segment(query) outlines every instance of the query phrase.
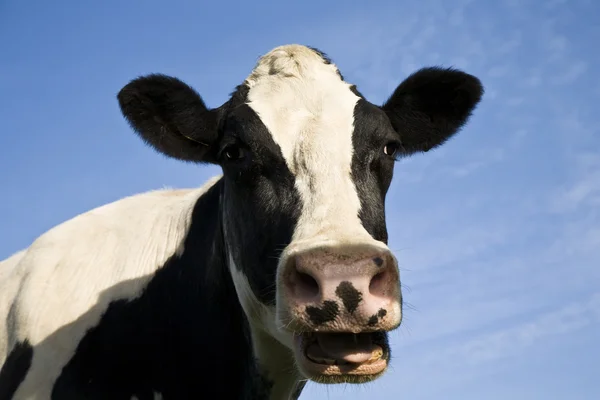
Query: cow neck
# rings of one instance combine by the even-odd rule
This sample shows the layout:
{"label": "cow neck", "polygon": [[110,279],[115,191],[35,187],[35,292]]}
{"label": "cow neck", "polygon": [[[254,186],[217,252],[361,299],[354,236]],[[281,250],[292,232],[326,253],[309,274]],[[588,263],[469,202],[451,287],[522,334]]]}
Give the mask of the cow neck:
{"label": "cow neck", "polygon": [[[245,309],[244,314],[245,321],[243,325],[248,327],[252,346],[251,353],[255,363],[257,375],[252,381],[253,385],[252,392],[256,394],[256,398],[275,400],[298,400],[307,381],[299,373],[295,365],[292,350],[282,344],[269,333],[265,325],[249,318]],[[220,246],[225,268],[229,279],[234,280],[230,273],[237,268],[231,264],[230,251],[227,245],[227,237],[224,219],[225,215],[223,207],[224,185],[221,183],[219,193],[219,235],[221,242]],[[241,296],[236,289],[237,297]],[[274,312],[271,317],[274,318]]]}

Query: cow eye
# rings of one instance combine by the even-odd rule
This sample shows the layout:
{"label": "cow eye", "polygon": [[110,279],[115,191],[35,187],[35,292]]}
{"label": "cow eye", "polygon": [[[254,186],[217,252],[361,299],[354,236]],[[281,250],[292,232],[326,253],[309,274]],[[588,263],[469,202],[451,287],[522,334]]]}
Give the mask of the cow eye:
{"label": "cow eye", "polygon": [[227,160],[234,161],[240,160],[244,158],[245,157],[245,153],[244,149],[237,145],[232,144],[228,146],[223,150],[222,154],[225,156]]}
{"label": "cow eye", "polygon": [[395,157],[397,154],[400,147],[399,143],[391,142],[385,145],[383,150],[386,155],[390,157]]}

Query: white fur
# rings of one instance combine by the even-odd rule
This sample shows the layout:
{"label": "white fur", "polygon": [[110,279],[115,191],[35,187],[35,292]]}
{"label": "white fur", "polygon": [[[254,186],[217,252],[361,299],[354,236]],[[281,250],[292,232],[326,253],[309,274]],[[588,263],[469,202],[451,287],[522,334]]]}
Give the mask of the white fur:
{"label": "white fur", "polygon": [[8,258],[0,262],[0,367],[6,359],[9,339],[9,329],[7,318],[10,309],[11,303],[18,290],[20,281],[22,276],[22,268],[16,268],[27,250],[21,250]]}
{"label": "white fur", "polygon": [[[125,198],[87,212],[57,226],[38,238],[27,250],[4,262],[13,264],[14,257],[21,259],[5,283],[14,294],[15,316],[14,325],[10,326],[8,348],[3,351],[4,358],[16,341],[27,339],[35,349],[31,367],[15,398],[48,399],[53,385],[61,369],[73,355],[75,349],[87,330],[97,324],[110,302],[119,299],[133,299],[138,296],[154,273],[172,255],[183,250],[182,246],[190,224],[193,207],[197,199],[221,177],[215,177],[199,189],[154,191]],[[6,320],[8,310],[14,301],[3,297],[0,320]],[[60,329],[60,335],[55,334]]]}
{"label": "white fur", "polygon": [[0,261],[0,287],[4,283],[13,272],[16,267],[23,256],[27,250],[22,250],[13,254],[6,259]]}

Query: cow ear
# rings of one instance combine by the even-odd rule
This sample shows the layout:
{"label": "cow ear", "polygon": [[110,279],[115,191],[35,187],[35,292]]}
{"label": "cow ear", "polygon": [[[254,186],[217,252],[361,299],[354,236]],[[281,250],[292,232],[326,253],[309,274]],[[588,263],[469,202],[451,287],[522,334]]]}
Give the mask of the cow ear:
{"label": "cow ear", "polygon": [[441,145],[461,129],[468,120],[476,106],[480,101],[484,92],[483,86],[478,78],[458,70],[433,67],[428,67],[415,72],[402,82],[382,107],[400,138],[403,152],[408,155],[418,152],[425,152]]}
{"label": "cow ear", "polygon": [[199,94],[191,87],[179,79],[160,74],[152,74],[134,79],[120,90],[117,97],[121,111],[131,127],[145,142],[158,151],[170,157],[186,161],[215,163],[214,149],[218,136],[218,109],[208,109]]}

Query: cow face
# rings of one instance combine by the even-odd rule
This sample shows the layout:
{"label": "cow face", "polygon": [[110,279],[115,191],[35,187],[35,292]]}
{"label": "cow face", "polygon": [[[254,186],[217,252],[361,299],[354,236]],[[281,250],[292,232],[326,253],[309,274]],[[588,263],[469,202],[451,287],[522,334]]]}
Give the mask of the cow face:
{"label": "cow face", "polygon": [[478,78],[456,70],[429,67],[416,72],[401,83],[383,106],[372,105],[351,85],[344,81],[336,67],[319,51],[303,46],[291,45],[277,48],[261,58],[252,73],[223,106],[209,110],[195,91],[180,80],[162,75],[151,75],[133,80],[118,95],[121,108],[132,127],[149,144],[164,154],[181,160],[219,164],[223,168],[222,221],[230,269],[240,301],[251,323],[257,324],[293,350],[298,367],[306,377],[324,382],[363,382],[376,378],[386,370],[390,355],[386,332],[399,327],[402,316],[402,300],[397,260],[388,247],[384,208],[385,196],[392,179],[394,163],[398,157],[427,151],[442,144],[465,124],[484,92]]}

